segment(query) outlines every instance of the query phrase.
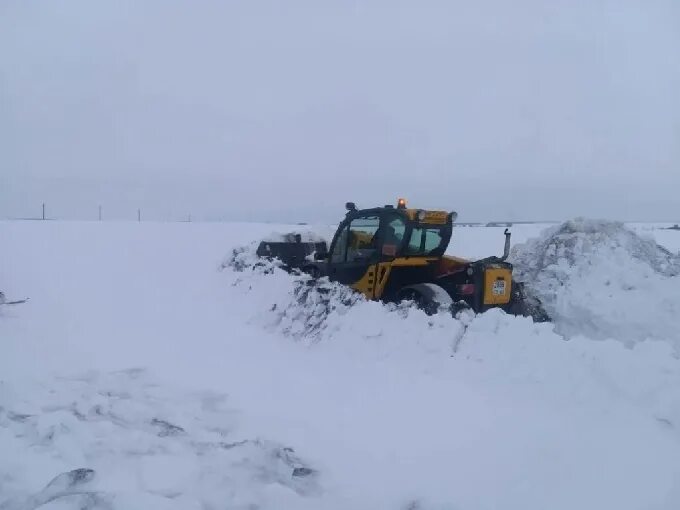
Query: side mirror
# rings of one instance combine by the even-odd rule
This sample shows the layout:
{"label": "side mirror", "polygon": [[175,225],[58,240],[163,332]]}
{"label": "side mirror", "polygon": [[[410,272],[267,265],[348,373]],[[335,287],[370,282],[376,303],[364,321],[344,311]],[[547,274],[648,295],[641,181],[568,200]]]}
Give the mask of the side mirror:
{"label": "side mirror", "polygon": [[328,259],[328,253],[326,252],[315,252],[314,255],[314,260],[317,261],[322,261]]}

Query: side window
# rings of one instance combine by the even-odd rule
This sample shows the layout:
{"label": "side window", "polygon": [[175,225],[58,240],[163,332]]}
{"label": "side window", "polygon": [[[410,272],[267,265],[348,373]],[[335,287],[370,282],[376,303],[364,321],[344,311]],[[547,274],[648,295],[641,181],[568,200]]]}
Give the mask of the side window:
{"label": "side window", "polygon": [[413,229],[410,241],[406,251],[408,255],[428,255],[439,248],[442,242],[442,234],[440,228],[431,228],[417,227]]}
{"label": "side window", "polygon": [[340,234],[334,247],[331,256],[331,263],[341,263],[345,261],[347,249],[348,228],[345,226]]}
{"label": "side window", "polygon": [[349,235],[347,253],[347,261],[350,262],[358,260],[366,260],[374,258],[377,254],[378,244],[377,234],[380,223],[379,216],[370,216],[368,217],[354,219],[349,226]]}
{"label": "side window", "polygon": [[440,229],[428,229],[426,234],[425,249],[428,254],[435,250],[439,248],[442,242],[442,237]]}

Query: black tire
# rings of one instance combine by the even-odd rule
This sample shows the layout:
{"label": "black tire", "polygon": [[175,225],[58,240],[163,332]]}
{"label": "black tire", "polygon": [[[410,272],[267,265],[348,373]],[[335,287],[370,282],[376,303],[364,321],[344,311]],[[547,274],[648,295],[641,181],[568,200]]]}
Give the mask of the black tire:
{"label": "black tire", "polygon": [[406,287],[401,290],[398,295],[398,301],[412,301],[418,309],[422,310],[428,315],[434,315],[438,313],[442,307],[451,307],[453,303],[450,297],[443,288],[433,284],[418,284]]}

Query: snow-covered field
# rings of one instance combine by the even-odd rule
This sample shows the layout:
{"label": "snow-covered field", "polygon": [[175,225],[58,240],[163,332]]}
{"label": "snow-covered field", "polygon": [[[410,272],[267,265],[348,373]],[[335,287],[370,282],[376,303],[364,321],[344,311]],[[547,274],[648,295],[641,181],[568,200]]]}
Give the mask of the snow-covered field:
{"label": "snow-covered field", "polygon": [[[305,316],[292,295],[293,281],[287,274],[238,273],[220,266],[234,248],[289,227],[256,224],[0,222],[0,286],[9,298],[32,297],[28,304],[0,309],[0,509],[325,509],[462,510],[485,509],[680,509],[680,361],[675,357],[680,341],[675,323],[680,302],[680,279],[651,271],[641,260],[626,257],[626,242],[596,252],[595,263],[581,265],[566,293],[552,304],[563,320],[558,324],[536,324],[495,311],[476,317],[426,316],[417,311],[364,302],[329,313],[313,336],[293,327]],[[502,252],[503,228],[456,228],[451,252],[473,258]],[[642,224],[630,226],[676,253],[680,250],[680,233]],[[538,235],[545,226],[520,224],[512,229],[515,244]],[[595,269],[602,280],[584,282]],[[328,236],[329,226],[314,229]]]}

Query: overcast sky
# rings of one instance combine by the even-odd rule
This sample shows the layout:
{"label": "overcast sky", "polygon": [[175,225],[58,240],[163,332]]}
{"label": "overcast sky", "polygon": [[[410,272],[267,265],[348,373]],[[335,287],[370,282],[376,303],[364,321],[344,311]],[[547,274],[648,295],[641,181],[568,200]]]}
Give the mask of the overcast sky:
{"label": "overcast sky", "polygon": [[404,195],[416,206],[458,210],[461,220],[524,219],[562,219],[578,215],[634,220],[680,220],[680,3],[676,0],[453,1],[345,0],[273,1],[65,0],[61,2],[0,0],[0,218],[37,215],[43,200],[54,217],[95,219],[101,203],[107,218],[135,218],[139,206],[147,218],[172,219],[180,217],[295,221],[340,219],[347,199],[365,207],[391,202]]}

